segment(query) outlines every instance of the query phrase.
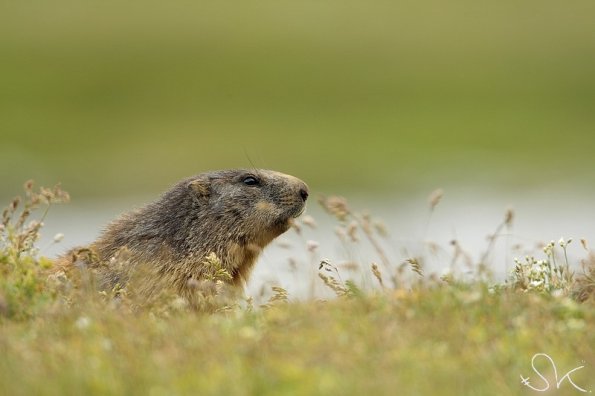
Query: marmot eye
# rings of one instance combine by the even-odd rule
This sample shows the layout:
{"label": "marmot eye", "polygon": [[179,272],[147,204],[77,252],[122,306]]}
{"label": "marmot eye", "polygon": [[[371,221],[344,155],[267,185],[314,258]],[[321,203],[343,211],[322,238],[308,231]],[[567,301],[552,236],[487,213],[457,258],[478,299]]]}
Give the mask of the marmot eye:
{"label": "marmot eye", "polygon": [[248,176],[243,179],[243,183],[249,186],[256,186],[260,183],[258,179],[252,176]]}

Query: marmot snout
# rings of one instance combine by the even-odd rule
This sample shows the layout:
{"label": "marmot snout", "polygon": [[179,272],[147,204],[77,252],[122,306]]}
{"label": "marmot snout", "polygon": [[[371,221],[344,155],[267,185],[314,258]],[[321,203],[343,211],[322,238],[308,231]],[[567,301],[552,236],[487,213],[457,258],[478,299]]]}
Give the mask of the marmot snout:
{"label": "marmot snout", "polygon": [[94,268],[101,288],[108,289],[123,281],[122,271],[110,267],[110,259],[124,247],[127,251],[127,262],[131,270],[138,265],[146,266],[176,288],[183,291],[191,279],[200,280],[204,278],[206,257],[213,253],[220,259],[223,266],[232,276],[232,284],[240,286],[244,284],[259,254],[268,243],[291,227],[292,220],[303,213],[309,192],[306,184],[297,178],[274,171],[273,170],[226,170],[203,173],[179,182],[155,201],[137,210],[124,214],[108,225],[100,238],[89,246],[96,260],[81,262],[81,258],[74,254],[67,255],[61,260],[63,265],[74,262]]}

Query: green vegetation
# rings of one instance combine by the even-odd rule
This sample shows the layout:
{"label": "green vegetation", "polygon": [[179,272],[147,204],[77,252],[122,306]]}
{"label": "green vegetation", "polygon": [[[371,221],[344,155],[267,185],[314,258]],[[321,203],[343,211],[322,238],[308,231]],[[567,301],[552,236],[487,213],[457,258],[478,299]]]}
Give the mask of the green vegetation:
{"label": "green vegetation", "polygon": [[405,190],[421,187],[422,182],[480,180],[498,188],[532,185],[563,179],[583,184],[595,164],[592,149],[595,143],[595,31],[593,1],[497,1],[332,1],[187,2],[37,1],[10,1],[0,7],[0,164],[1,196],[8,197],[24,179],[32,177],[47,185],[62,182],[77,197],[161,191],[174,180],[209,169],[254,166],[269,167],[300,176],[315,189],[338,191],[350,189]]}
{"label": "green vegetation", "polygon": [[[531,369],[531,358],[538,353],[546,353],[554,359],[560,377],[577,366],[586,366],[572,374],[572,382],[585,389],[595,390],[595,256],[585,241],[580,241],[587,253],[584,275],[570,273],[565,253],[569,240],[545,246],[543,261],[530,257],[518,262],[509,282],[494,286],[480,265],[473,280],[461,281],[454,272],[440,279],[423,273],[422,258],[411,258],[395,268],[380,248],[377,252],[381,264],[364,263],[361,268],[372,271],[377,288],[366,291],[359,285],[342,277],[341,270],[328,261],[320,263],[321,278],[338,297],[323,301],[293,301],[280,286],[264,307],[254,307],[253,301],[231,303],[222,298],[213,313],[190,309],[180,298],[168,298],[149,306],[121,290],[117,299],[82,285],[72,289],[62,276],[47,276],[48,261],[38,256],[35,243],[41,223],[30,220],[35,208],[69,199],[60,189],[42,189],[37,193],[28,182],[26,199],[13,201],[4,212],[0,240],[0,393],[8,395],[118,394],[127,395],[259,395],[368,394],[521,395],[530,391],[520,383],[520,375],[531,377],[533,386],[541,389],[546,385]],[[370,222],[369,218],[350,209],[344,199],[329,197],[320,202],[344,226],[346,240],[361,235],[374,245],[384,231]],[[554,376],[544,359],[535,365],[555,388]],[[574,394],[578,391],[566,380],[561,383],[559,394]],[[225,276],[213,277],[217,286]],[[219,287],[214,288],[212,298],[217,298]],[[437,197],[431,203],[432,208],[439,202]]]}
{"label": "green vegetation", "polygon": [[[25,177],[48,184],[60,181],[78,198],[162,191],[171,181],[208,169],[252,166],[277,169],[306,179],[314,191],[398,192],[472,180],[493,190],[540,184],[551,190],[589,186],[595,161],[595,43],[594,4],[591,0],[563,1],[337,1],[117,1],[5,1],[0,7],[0,198],[8,198]],[[25,199],[13,201],[2,215],[0,227],[0,395],[279,395],[358,395],[365,394],[524,395],[532,392],[521,384],[521,374],[539,389],[545,384],[531,368],[531,358],[545,352],[555,360],[560,378],[575,367],[586,366],[572,374],[573,383],[595,393],[595,254],[584,240],[571,242],[584,250],[584,273],[571,271],[566,254],[568,239],[546,245],[543,251],[519,259],[506,284],[493,282],[483,258],[474,263],[470,277],[457,270],[439,277],[424,273],[424,257],[390,257],[381,249],[382,228],[335,196],[321,202],[339,224],[338,235],[352,249],[356,237],[376,249],[369,262],[349,263],[374,282],[366,285],[331,258],[320,263],[320,279],[304,281],[323,282],[333,299],[298,301],[279,284],[261,301],[223,299],[223,278],[213,257],[213,286],[199,309],[191,309],[183,299],[166,292],[153,302],[139,300],[132,287],[105,294],[54,271],[53,262],[39,255],[36,242],[49,205],[69,200],[61,189],[35,189],[27,183]],[[554,373],[543,359],[536,365],[555,389]],[[558,394],[580,394],[566,379]],[[463,254],[455,243],[451,263],[458,264]],[[304,231],[314,222],[305,219],[300,225]]]}

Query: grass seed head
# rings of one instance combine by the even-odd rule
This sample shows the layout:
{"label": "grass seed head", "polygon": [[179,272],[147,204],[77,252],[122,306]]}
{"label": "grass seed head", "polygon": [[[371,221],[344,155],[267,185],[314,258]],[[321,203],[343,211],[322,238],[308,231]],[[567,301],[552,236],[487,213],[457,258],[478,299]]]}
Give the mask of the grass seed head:
{"label": "grass seed head", "polygon": [[438,204],[439,204],[443,197],[444,193],[443,189],[439,188],[433,191],[432,191],[428,197],[428,201],[430,208],[432,212]]}

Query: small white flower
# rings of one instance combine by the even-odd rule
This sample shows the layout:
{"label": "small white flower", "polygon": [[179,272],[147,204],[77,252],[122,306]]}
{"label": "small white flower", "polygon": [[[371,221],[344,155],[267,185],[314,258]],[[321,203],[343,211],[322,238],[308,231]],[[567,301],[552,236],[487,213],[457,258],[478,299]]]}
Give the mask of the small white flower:
{"label": "small white flower", "polygon": [[53,239],[54,243],[58,243],[62,241],[64,237],[64,234],[62,233],[57,233],[54,237]]}
{"label": "small white flower", "polygon": [[87,328],[90,326],[91,322],[91,321],[88,317],[84,316],[81,316],[76,320],[75,325],[78,329],[82,330]]}
{"label": "small white flower", "polygon": [[544,283],[543,282],[542,280],[533,280],[535,281],[531,281],[529,285],[530,287],[535,288],[539,287],[539,286]]}

